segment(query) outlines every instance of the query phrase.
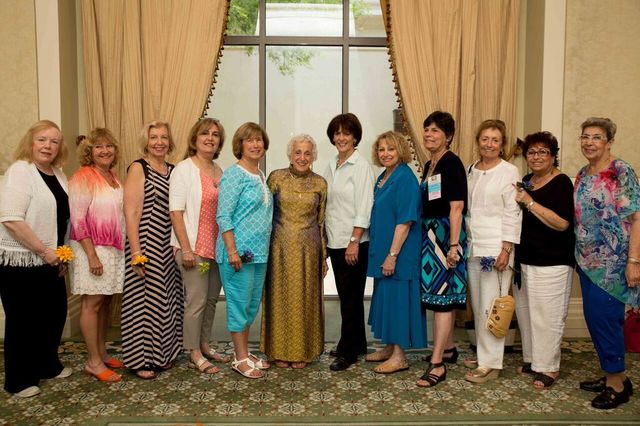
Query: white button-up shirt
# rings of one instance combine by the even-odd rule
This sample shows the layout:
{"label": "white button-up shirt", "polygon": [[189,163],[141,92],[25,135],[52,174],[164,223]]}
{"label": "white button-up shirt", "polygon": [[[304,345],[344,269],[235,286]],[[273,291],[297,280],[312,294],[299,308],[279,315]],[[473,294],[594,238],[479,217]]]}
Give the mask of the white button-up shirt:
{"label": "white button-up shirt", "polygon": [[336,167],[338,159],[337,154],[328,165],[323,175],[328,185],[328,193],[327,197],[325,227],[327,235],[327,247],[336,249],[347,247],[354,227],[364,228],[365,230],[360,242],[369,241],[368,230],[373,199],[374,174],[370,163],[356,150],[340,167]]}

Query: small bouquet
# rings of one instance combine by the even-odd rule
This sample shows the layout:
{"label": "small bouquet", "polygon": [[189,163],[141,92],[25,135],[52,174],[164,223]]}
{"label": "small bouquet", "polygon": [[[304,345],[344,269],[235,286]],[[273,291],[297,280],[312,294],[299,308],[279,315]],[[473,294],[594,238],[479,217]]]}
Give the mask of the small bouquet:
{"label": "small bouquet", "polygon": [[203,275],[208,273],[210,269],[210,263],[205,261],[206,262],[200,262],[198,265],[198,267],[199,273]]}
{"label": "small bouquet", "polygon": [[530,181],[519,181],[517,182],[516,183],[516,187],[521,189],[528,190],[533,190],[534,186],[532,182]]}
{"label": "small bouquet", "polygon": [[66,245],[62,245],[57,248],[54,252],[58,259],[61,264],[67,264],[73,260],[74,260],[75,256],[72,249],[68,246]]}
{"label": "small bouquet", "polygon": [[146,263],[150,260],[147,257],[141,254],[135,254],[132,259],[131,264],[132,266],[136,266],[143,267],[145,263]]}
{"label": "small bouquet", "polygon": [[249,250],[244,250],[240,256],[240,261],[241,259],[242,263],[252,263],[254,258],[254,254]]}
{"label": "small bouquet", "polygon": [[485,256],[487,257],[481,257],[480,261],[481,269],[482,272],[491,272],[494,266],[496,261],[496,257]]}

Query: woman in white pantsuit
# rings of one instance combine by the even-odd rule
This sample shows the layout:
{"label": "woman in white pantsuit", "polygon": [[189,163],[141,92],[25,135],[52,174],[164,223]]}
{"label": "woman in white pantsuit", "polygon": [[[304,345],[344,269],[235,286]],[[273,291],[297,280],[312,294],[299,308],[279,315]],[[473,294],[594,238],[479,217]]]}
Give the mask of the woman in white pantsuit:
{"label": "woman in white pantsuit", "polygon": [[516,312],[521,333],[524,364],[517,371],[521,373],[534,374],[533,387],[539,389],[552,386],[559,375],[560,363],[560,349],[566,318],[573,276],[575,239],[573,229],[573,186],[570,178],[557,168],[558,141],[550,132],[538,132],[527,136],[522,149],[532,173],[524,176],[523,182],[516,195],[516,199],[526,210],[523,215],[521,241],[516,248],[516,261],[521,264],[522,280],[520,285],[514,284],[514,294],[516,301]]}
{"label": "woman in white pantsuit", "polygon": [[466,374],[465,379],[471,382],[480,383],[497,378],[503,366],[504,338],[496,338],[485,326],[489,309],[494,298],[508,293],[513,272],[512,268],[514,259],[513,245],[519,243],[521,222],[521,211],[515,199],[515,184],[520,178],[516,167],[502,159],[504,147],[507,139],[505,123],[500,120],[485,120],[479,127],[476,133],[476,140],[481,159],[470,167],[468,173],[468,210],[466,219],[469,251],[468,270],[469,288],[476,327],[477,347],[477,367]]}

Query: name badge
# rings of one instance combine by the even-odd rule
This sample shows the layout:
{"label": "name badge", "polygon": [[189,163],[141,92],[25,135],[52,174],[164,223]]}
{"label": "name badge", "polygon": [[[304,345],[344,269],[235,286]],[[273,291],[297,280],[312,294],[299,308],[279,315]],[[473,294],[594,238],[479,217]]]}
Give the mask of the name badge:
{"label": "name badge", "polygon": [[441,198],[441,174],[437,174],[429,177],[427,181],[428,187],[428,198],[431,202],[431,200],[436,200]]}

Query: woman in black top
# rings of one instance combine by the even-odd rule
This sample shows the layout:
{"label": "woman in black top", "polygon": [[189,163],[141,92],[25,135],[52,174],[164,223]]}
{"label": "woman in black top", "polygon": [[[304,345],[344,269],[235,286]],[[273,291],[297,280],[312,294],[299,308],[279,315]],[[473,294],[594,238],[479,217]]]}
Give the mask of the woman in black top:
{"label": "woman in black top", "polygon": [[516,312],[521,333],[524,364],[517,371],[534,375],[533,387],[539,389],[553,385],[559,374],[560,358],[560,347],[567,313],[574,267],[573,198],[573,186],[569,177],[557,168],[558,141],[550,132],[539,132],[526,136],[523,148],[531,174],[525,175],[515,198],[526,211],[523,217],[520,244],[516,246],[516,262],[521,264],[521,285],[514,284],[514,295],[516,299]]}
{"label": "woman in black top", "polygon": [[426,118],[423,125],[423,141],[432,158],[425,166],[425,172],[421,186],[423,211],[422,224],[421,301],[426,308],[434,311],[434,346],[432,355],[426,359],[432,364],[416,384],[422,387],[435,386],[446,378],[447,370],[443,362],[456,363],[458,353],[453,341],[454,309],[466,309],[467,277],[466,267],[467,249],[467,241],[463,218],[466,212],[467,192],[467,182],[464,167],[459,158],[449,150],[455,131],[455,121],[448,112],[435,111]]}

